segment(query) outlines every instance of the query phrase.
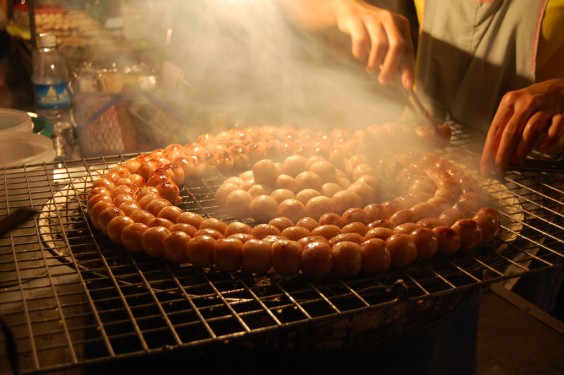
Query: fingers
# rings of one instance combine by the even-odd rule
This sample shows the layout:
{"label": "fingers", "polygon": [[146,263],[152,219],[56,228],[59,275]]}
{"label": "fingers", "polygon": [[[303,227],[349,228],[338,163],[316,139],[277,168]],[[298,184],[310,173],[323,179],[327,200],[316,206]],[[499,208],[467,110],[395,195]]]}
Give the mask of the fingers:
{"label": "fingers", "polygon": [[403,86],[408,89],[412,89],[414,86],[414,67],[412,63],[410,66],[406,66],[401,73],[401,81]]}
{"label": "fingers", "polygon": [[551,154],[561,152],[564,148],[564,79],[552,79],[545,81],[539,82],[525,88],[509,92],[504,95],[488,131],[480,162],[481,173],[487,176],[494,172],[500,175],[506,171],[510,163],[521,163],[537,144],[541,152]]}
{"label": "fingers", "polygon": [[405,22],[399,22],[399,29],[388,26],[386,30],[386,34],[388,38],[388,47],[378,79],[381,84],[387,84],[393,81],[393,76],[399,72],[401,76],[402,84],[407,88],[411,87],[413,83],[413,69],[414,65],[413,46],[410,36],[410,32],[409,23]]}
{"label": "fingers", "polygon": [[550,121],[550,117],[544,112],[537,112],[529,119],[523,130],[517,146],[511,158],[511,162],[514,164],[518,164],[522,162],[531,151],[539,138],[546,130]]}
{"label": "fingers", "polygon": [[369,49],[371,42],[370,37],[363,23],[360,19],[356,18],[349,18],[345,24],[339,24],[339,29],[343,32],[349,34],[351,41],[351,50],[352,54],[357,60],[361,61],[365,61],[368,54]]}
{"label": "fingers", "polygon": [[512,161],[521,161],[532,148],[545,126],[548,119],[539,108],[533,98],[524,91],[507,92],[502,99],[488,131],[480,163],[481,172],[485,175],[494,174],[503,175]]}
{"label": "fingers", "polygon": [[508,150],[514,150],[518,141],[518,132],[519,130],[515,128],[517,124],[513,124],[513,126],[508,126],[504,132],[501,139],[498,150],[495,157],[494,164],[494,172],[498,175],[503,175],[507,169],[510,163],[511,159],[511,151]]}
{"label": "fingers", "polygon": [[370,19],[365,20],[361,18],[351,18],[344,24],[339,25],[339,28],[350,36],[351,40],[351,51],[353,56],[358,60],[363,62],[366,61],[366,69],[368,73],[373,73],[381,68],[385,57],[388,52],[388,38],[384,29],[380,23],[374,22]]}
{"label": "fingers", "polygon": [[396,35],[388,35],[390,36],[388,49],[381,67],[380,73],[378,77],[378,81],[382,84],[387,84],[391,82],[393,78],[393,75],[398,73],[398,69],[405,58],[405,50],[404,46],[403,41],[399,39]]}
{"label": "fingers", "polygon": [[338,28],[344,33],[350,35],[352,55],[358,60],[366,63],[366,70],[370,73],[378,72],[378,81],[382,84],[389,84],[395,81],[393,76],[399,73],[403,85],[408,88],[413,87],[414,75],[414,50],[410,30],[409,21],[403,17],[371,7],[361,7],[357,8],[341,8],[341,12],[337,22]]}
{"label": "fingers", "polygon": [[371,45],[370,46],[370,52],[366,66],[367,72],[372,73],[381,67],[388,50],[389,43],[385,31],[381,25],[375,25],[372,23],[367,23],[367,30],[370,36]]}
{"label": "fingers", "polygon": [[414,77],[415,63],[415,50],[411,36],[411,28],[409,22],[405,22],[405,29],[403,35],[409,36],[405,39],[406,43],[406,54],[407,60],[403,66],[401,73],[402,85],[403,83],[404,87],[409,89],[413,88],[415,79]]}
{"label": "fingers", "polygon": [[564,144],[564,117],[561,113],[557,115],[553,116],[547,132],[545,137],[540,143],[539,148],[541,152],[544,152],[549,154],[563,152]]}
{"label": "fingers", "polygon": [[530,114],[516,111],[507,124],[503,131],[495,158],[495,172],[499,175],[504,174],[511,162],[512,158],[516,151],[523,134],[528,121],[527,121]]}
{"label": "fingers", "polygon": [[495,162],[502,136],[505,129],[513,114],[513,106],[500,106],[497,111],[489,128],[484,145],[480,162],[480,166],[481,172],[484,176],[488,176],[493,173],[497,172]]}

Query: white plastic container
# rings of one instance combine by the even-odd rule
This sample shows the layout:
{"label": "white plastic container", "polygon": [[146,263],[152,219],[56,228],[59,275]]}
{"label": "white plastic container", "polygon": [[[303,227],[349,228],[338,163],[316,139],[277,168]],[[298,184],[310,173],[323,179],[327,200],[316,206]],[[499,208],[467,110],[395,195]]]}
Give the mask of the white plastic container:
{"label": "white plastic container", "polygon": [[53,161],[56,155],[52,140],[48,137],[38,134],[29,134],[25,132],[0,132],[0,167],[10,167],[27,165]]}
{"label": "white plastic container", "polygon": [[0,108],[0,134],[4,134],[6,132],[10,132],[15,131],[19,132],[32,133],[33,131],[33,125],[32,120],[28,113],[23,111],[12,109],[4,108]]}

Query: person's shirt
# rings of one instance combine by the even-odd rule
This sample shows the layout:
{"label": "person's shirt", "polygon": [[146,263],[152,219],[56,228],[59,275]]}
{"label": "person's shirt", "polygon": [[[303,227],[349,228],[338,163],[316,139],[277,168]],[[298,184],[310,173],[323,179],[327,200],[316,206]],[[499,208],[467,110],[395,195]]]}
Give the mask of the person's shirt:
{"label": "person's shirt", "polygon": [[[538,30],[538,43],[536,57],[535,77],[537,82],[553,78],[564,78],[564,41],[564,0],[547,0],[546,10],[540,26],[540,30]],[[423,9],[425,0],[414,0],[418,20],[420,24],[424,15]],[[468,1],[476,1],[474,0],[465,0]]]}
{"label": "person's shirt", "polygon": [[537,55],[536,74],[536,78],[537,82],[553,78],[564,78],[564,44],[564,0],[548,0],[539,36]]}

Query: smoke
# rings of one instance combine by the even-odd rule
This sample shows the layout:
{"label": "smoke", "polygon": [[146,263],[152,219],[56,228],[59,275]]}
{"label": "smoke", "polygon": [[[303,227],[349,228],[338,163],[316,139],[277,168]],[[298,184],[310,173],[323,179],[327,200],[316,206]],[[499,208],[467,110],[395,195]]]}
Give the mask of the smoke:
{"label": "smoke", "polygon": [[237,125],[285,124],[318,128],[360,127],[397,119],[403,106],[397,103],[397,95],[392,88],[379,87],[376,78],[365,73],[363,64],[352,59],[348,37],[337,32],[315,33],[300,29],[290,22],[277,0],[192,0],[173,3],[172,34],[169,47],[174,53],[168,52],[166,58],[184,72],[183,86],[172,94],[191,116],[191,133],[212,132]]}

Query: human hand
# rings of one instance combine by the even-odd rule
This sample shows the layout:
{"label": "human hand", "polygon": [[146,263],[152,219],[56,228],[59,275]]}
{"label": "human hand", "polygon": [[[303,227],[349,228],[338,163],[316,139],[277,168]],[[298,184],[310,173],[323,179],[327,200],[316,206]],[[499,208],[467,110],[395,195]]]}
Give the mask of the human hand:
{"label": "human hand", "polygon": [[335,17],[337,26],[340,31],[350,36],[352,44],[352,53],[355,58],[366,63],[366,69],[370,74],[378,71],[378,81],[382,84],[391,84],[394,80],[394,75],[399,74],[403,86],[407,88],[413,87],[414,75],[414,50],[411,38],[410,25],[407,18],[399,14],[367,4],[363,1],[351,0],[335,0]]}
{"label": "human hand", "polygon": [[382,84],[389,84],[396,81],[398,75],[404,87],[409,88],[413,87],[414,77],[414,51],[409,22],[407,18],[399,14],[368,4],[362,0],[280,0],[283,7],[294,22],[306,29],[314,30],[332,27],[337,27],[339,31],[351,38],[352,55],[358,60],[366,63],[366,70],[370,73],[378,72],[378,81]]}
{"label": "human hand", "polygon": [[536,144],[541,152],[547,152],[548,150],[562,152],[564,133],[564,79],[553,79],[531,85],[528,87],[506,93],[502,99],[489,129],[484,146],[480,163],[481,173],[487,176],[493,172],[499,175],[504,174],[509,165],[521,163],[533,149]]}

